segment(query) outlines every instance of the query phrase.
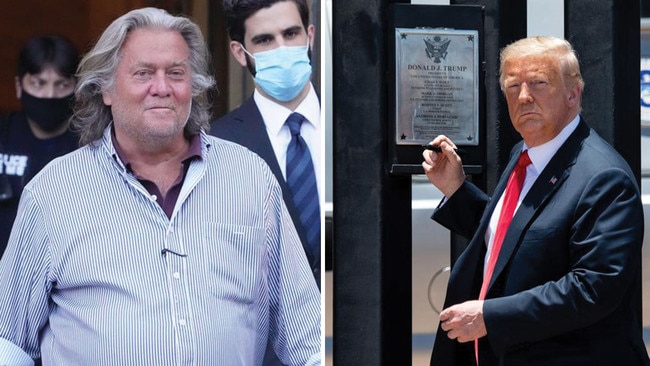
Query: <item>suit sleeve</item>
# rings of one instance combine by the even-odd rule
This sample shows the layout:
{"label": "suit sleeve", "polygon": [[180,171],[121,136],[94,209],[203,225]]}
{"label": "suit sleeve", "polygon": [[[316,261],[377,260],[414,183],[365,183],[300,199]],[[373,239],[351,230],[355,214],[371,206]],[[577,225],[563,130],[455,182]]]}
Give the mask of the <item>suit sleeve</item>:
{"label": "suit sleeve", "polygon": [[489,197],[472,183],[465,181],[457,191],[435,210],[431,218],[451,231],[468,239],[472,238],[478,226]]}
{"label": "suit sleeve", "polygon": [[[536,342],[590,326],[613,314],[620,312],[624,301],[629,301],[639,274],[641,250],[643,235],[643,209],[638,189],[632,178],[620,168],[609,168],[599,172],[592,177],[585,175],[579,181],[585,182],[584,188],[574,187],[574,192],[579,196],[571,212],[565,213],[569,229],[565,238],[569,269],[564,275],[513,295],[485,300],[483,310],[489,341],[497,355],[502,355],[512,347],[524,343]],[[550,237],[541,245],[564,245],[557,242],[558,237]],[[524,237],[521,245],[527,244]]]}

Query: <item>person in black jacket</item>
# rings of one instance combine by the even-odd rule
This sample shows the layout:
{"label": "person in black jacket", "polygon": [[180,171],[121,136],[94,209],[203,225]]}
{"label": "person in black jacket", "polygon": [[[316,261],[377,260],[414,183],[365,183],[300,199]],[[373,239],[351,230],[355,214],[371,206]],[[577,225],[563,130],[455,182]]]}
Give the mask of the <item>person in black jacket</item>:
{"label": "person in black jacket", "polygon": [[447,136],[439,136],[431,142],[442,149],[441,153],[425,150],[423,167],[429,179],[445,196],[445,202],[435,210],[432,218],[452,231],[471,240],[452,268],[431,359],[431,366],[564,365],[580,366],[607,365],[650,365],[642,337],[641,320],[641,255],[644,232],[643,207],[635,176],[623,157],[591,128],[580,114],[584,83],[575,51],[568,41],[552,37],[533,37],[516,41],[501,51],[500,85],[507,103],[511,122],[523,139],[511,151],[510,160],[491,197],[465,179],[461,159],[454,150],[455,144]]}
{"label": "person in black jacket", "polygon": [[24,186],[51,160],[75,149],[78,144],[76,138],[69,128],[69,118],[71,114],[76,82],[75,74],[79,59],[78,51],[72,43],[64,37],[56,35],[44,35],[31,38],[20,51],[15,80],[16,96],[21,102],[23,110],[3,116],[0,121],[0,256],[4,252],[17,211],[18,202]]}

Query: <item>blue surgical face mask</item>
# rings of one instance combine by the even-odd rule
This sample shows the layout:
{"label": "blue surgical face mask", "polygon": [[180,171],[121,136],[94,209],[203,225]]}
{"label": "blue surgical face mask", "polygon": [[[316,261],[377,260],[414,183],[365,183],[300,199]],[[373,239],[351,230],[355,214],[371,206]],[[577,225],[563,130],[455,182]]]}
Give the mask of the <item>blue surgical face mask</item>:
{"label": "blue surgical face mask", "polygon": [[282,102],[290,101],[297,97],[309,80],[312,70],[309,59],[308,52],[308,45],[304,46],[283,46],[267,51],[251,54],[241,45],[242,49],[255,60],[255,83],[266,93],[273,98]]}

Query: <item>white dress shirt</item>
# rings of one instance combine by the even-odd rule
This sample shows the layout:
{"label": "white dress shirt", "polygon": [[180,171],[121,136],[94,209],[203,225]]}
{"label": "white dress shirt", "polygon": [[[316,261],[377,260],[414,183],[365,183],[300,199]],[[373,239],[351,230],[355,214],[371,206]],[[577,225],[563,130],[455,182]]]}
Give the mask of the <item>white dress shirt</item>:
{"label": "white dress shirt", "polygon": [[262,116],[277,160],[283,175],[286,181],[286,151],[291,139],[291,134],[287,125],[285,125],[285,121],[292,112],[300,113],[306,118],[309,123],[303,123],[301,127],[301,135],[308,145],[314,166],[319,197],[323,197],[323,178],[321,170],[321,136],[323,134],[320,121],[320,103],[312,84],[310,82],[310,89],[308,94],[295,110],[293,111],[265,97],[255,89],[253,98]]}

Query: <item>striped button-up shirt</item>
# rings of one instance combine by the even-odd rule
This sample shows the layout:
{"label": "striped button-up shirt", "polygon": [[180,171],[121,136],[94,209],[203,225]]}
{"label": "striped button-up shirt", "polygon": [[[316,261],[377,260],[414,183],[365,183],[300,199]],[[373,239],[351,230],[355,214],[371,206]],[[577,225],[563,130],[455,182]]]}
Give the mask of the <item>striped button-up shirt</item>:
{"label": "striped button-up shirt", "polygon": [[191,162],[171,217],[166,215],[156,201],[120,161],[113,146],[109,126],[102,140],[53,161],[25,187],[7,251],[0,262],[0,365],[29,363],[40,354],[44,365],[260,365],[269,341],[283,362],[290,365],[320,365],[320,295],[311,274],[298,237],[283,202],[281,191],[274,177],[262,159],[241,146],[202,134],[202,157]]}

